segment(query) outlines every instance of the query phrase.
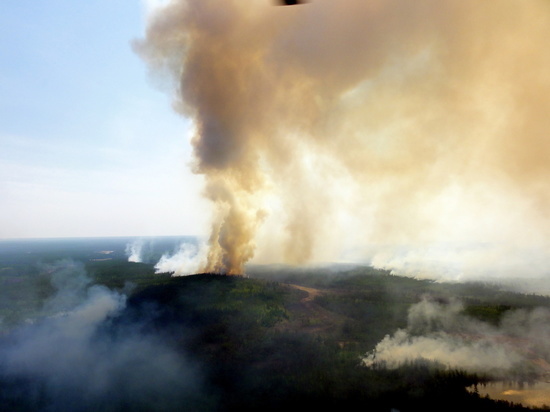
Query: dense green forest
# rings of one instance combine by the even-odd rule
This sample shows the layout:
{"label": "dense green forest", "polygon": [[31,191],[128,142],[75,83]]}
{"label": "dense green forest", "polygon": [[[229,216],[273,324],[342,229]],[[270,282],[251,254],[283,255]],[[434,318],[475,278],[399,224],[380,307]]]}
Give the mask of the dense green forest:
{"label": "dense green forest", "polygon": [[[81,404],[61,402],[65,388],[56,381],[44,376],[0,374],[0,402],[11,410],[54,410],[51,405],[61,405],[57,410],[107,410],[276,411],[291,407],[333,408],[344,411],[363,410],[381,411],[476,410],[490,411],[528,409],[516,404],[488,399],[466,388],[485,383],[488,377],[458,369],[446,368],[436,362],[420,359],[408,361],[397,368],[368,368],[361,364],[361,358],[386,336],[407,325],[407,314],[411,306],[427,296],[444,303],[457,298],[463,302],[462,315],[497,326],[506,312],[520,308],[550,307],[550,297],[509,292],[494,285],[480,283],[452,284],[395,276],[386,271],[365,267],[298,268],[261,266],[250,267],[246,277],[200,274],[184,277],[156,274],[152,264],[127,262],[122,257],[103,260],[80,254],[61,265],[54,254],[32,261],[16,258],[0,260],[0,312],[3,346],[16,341],[21,325],[36,324],[54,315],[58,308],[47,304],[53,296],[59,295],[59,276],[68,268],[83,278],[79,288],[86,290],[101,287],[125,296],[124,306],[100,323],[86,342],[98,353],[121,352],[115,344],[129,341],[129,336],[158,343],[151,352],[154,359],[166,352],[186,360],[194,372],[194,390],[181,389],[140,396],[113,394],[117,385],[129,391],[123,373],[112,389],[92,395]],[[124,367],[132,371],[138,361],[130,357]],[[1,355],[0,365],[9,365],[9,356]],[[190,379],[176,374],[170,382]],[[146,375],[149,369],[136,369]]]}

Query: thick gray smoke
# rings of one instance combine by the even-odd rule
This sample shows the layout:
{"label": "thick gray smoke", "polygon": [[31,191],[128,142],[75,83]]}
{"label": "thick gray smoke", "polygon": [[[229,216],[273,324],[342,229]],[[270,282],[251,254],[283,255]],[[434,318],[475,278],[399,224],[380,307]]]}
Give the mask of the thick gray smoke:
{"label": "thick gray smoke", "polygon": [[151,410],[195,410],[188,402],[199,386],[197,371],[178,353],[162,341],[162,337],[140,332],[138,323],[118,325],[116,332],[108,332],[109,319],[113,318],[125,308],[126,296],[101,286],[91,286],[81,264],[64,260],[51,268],[53,283],[57,289],[55,295],[46,305],[45,310],[48,316],[19,328],[3,338],[0,344],[0,361],[1,393],[3,402],[24,405],[28,410],[47,411],[90,411]]}
{"label": "thick gray smoke", "polygon": [[531,310],[517,310],[506,313],[498,327],[470,318],[463,314],[463,305],[457,301],[446,304],[439,303],[426,299],[410,308],[407,328],[398,330],[391,336],[387,336],[376,346],[375,350],[364,357],[363,364],[368,367],[396,368],[406,363],[420,359],[435,362],[448,368],[464,370],[497,379],[515,380],[535,379],[550,373],[550,311],[546,308],[539,308]]}
{"label": "thick gray smoke", "polygon": [[[498,261],[504,272],[534,270],[548,274],[550,182],[550,73],[550,3],[545,0],[502,1],[440,0],[315,0],[300,6],[274,7],[271,0],[171,0],[151,14],[145,38],[134,46],[157,76],[164,76],[174,88],[174,108],[195,122],[194,170],[207,178],[204,194],[215,205],[205,270],[241,274],[247,261],[299,263],[342,259],[371,260],[379,266],[428,273],[444,265],[456,276],[480,276]],[[449,259],[439,253],[435,266],[432,251],[443,246],[449,251]],[[458,262],[454,255],[465,245],[473,250]],[[413,255],[401,255],[396,245],[406,245]],[[526,270],[535,255],[537,266]],[[381,254],[375,249],[382,244],[385,248]]]}

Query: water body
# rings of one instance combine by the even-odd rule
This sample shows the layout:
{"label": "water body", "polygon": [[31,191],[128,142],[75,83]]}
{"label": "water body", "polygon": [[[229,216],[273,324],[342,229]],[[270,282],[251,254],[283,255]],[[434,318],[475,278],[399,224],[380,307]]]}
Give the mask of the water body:
{"label": "water body", "polygon": [[[477,386],[477,390],[480,396],[488,396],[493,399],[506,401],[521,404],[527,407],[550,407],[550,380],[548,381],[540,381],[528,383],[499,381]],[[470,387],[469,390],[474,391],[475,387]]]}

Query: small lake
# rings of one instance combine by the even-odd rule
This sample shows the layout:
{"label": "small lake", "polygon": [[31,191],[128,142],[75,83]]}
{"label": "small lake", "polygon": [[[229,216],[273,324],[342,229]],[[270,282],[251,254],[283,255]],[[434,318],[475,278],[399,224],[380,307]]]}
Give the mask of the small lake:
{"label": "small lake", "polygon": [[[484,385],[477,385],[478,394],[483,397],[487,395],[491,398],[497,400],[504,400],[509,402],[518,403],[528,407],[542,407],[544,404],[550,408],[550,381],[539,381],[530,383],[510,382],[499,381],[497,382],[491,382]],[[474,386],[467,388],[471,391],[474,391]]]}

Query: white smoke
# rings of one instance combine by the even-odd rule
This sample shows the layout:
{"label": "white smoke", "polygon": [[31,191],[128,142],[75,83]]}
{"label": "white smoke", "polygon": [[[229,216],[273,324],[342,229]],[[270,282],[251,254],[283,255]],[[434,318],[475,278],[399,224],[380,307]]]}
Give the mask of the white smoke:
{"label": "white smoke", "polygon": [[155,266],[156,273],[173,273],[174,276],[183,276],[198,273],[205,263],[206,262],[208,250],[205,244],[197,244],[185,242],[179,245],[179,249],[173,254],[164,253]]}
{"label": "white smoke", "polygon": [[375,348],[362,359],[363,365],[373,368],[381,367],[393,369],[409,362],[421,359],[438,363],[450,369],[459,369],[496,378],[517,378],[538,376],[549,372],[550,350],[550,310],[543,308],[511,311],[503,316],[499,326],[494,326],[487,323],[475,320],[463,314],[463,305],[457,301],[446,304],[435,302],[426,299],[410,308],[407,328],[398,330],[391,336],[387,335]]}
{"label": "white smoke", "polygon": [[[544,278],[550,274],[550,256],[545,249],[514,246],[507,244],[489,243],[441,242],[412,245],[392,246],[380,246],[373,250],[368,263],[378,268],[390,270],[395,274],[422,278],[441,279],[448,281],[465,281],[482,279],[492,282],[499,282],[521,278],[523,282],[530,278]],[[530,288],[529,292],[544,293],[550,293],[550,289],[546,280],[542,289],[538,283]],[[528,260],[530,265],[525,265]]]}
{"label": "white smoke", "polygon": [[141,263],[143,261],[142,254],[144,243],[143,239],[138,239],[126,245],[126,254],[128,257],[128,261],[131,262]]}

